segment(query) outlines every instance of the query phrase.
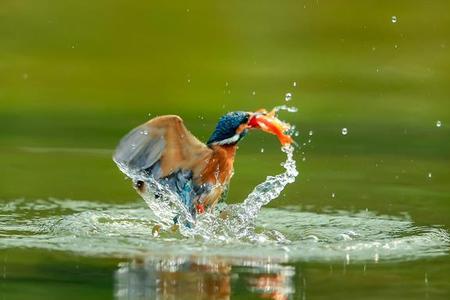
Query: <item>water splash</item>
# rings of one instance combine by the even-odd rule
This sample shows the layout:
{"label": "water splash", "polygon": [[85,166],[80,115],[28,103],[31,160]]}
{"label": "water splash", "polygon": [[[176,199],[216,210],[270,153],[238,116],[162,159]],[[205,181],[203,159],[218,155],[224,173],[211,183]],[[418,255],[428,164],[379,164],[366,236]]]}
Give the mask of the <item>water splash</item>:
{"label": "water splash", "polygon": [[[293,157],[295,149],[291,146],[285,146],[282,150],[287,156],[286,160],[282,165],[285,171],[283,173],[273,176],[268,176],[265,181],[255,187],[254,189],[241,204],[227,205],[223,203],[219,205],[214,211],[198,215],[195,220],[191,214],[182,203],[178,196],[167,188],[151,178],[134,177],[133,180],[144,180],[149,186],[150,192],[142,194],[143,199],[151,209],[164,230],[171,230],[173,226],[173,220],[176,215],[179,221],[179,230],[182,235],[188,237],[196,237],[205,240],[216,240],[227,241],[244,239],[245,240],[254,240],[269,239],[284,240],[283,236],[276,232],[270,232],[268,237],[265,233],[259,234],[254,231],[254,222],[262,207],[278,197],[287,185],[294,182],[298,172],[296,168],[296,163]],[[156,191],[162,196],[156,199],[154,196],[154,191]]]}
{"label": "water splash", "polygon": [[302,211],[297,207],[287,207],[283,209],[263,208],[246,231],[254,233],[250,237],[227,239],[219,235],[214,239],[188,238],[178,234],[163,232],[157,239],[151,235],[152,228],[156,225],[155,217],[145,204],[141,201],[129,204],[110,204],[90,201],[51,199],[43,200],[17,199],[9,201],[1,200],[4,205],[0,217],[0,249],[19,247],[66,251],[84,255],[128,258],[143,255],[196,255],[259,259],[269,257],[280,262],[297,261],[347,261],[347,256],[351,263],[363,262],[402,261],[439,256],[448,254],[450,243],[450,236],[446,230],[437,226],[418,226],[407,216],[378,215],[372,212],[364,211],[353,213],[346,211],[330,211],[321,213]]}
{"label": "water splash", "polygon": [[278,197],[288,184],[295,182],[295,179],[299,173],[296,168],[296,163],[293,158],[294,148],[291,146],[282,147],[282,151],[287,154],[287,160],[281,165],[286,169],[284,173],[274,176],[268,176],[264,182],[255,187],[253,191],[249,194],[242,204],[229,206],[233,211],[227,225],[231,225],[231,228],[234,229],[236,235],[239,236],[246,233],[245,228],[249,226],[255,219],[258,215],[262,207],[266,205]]}

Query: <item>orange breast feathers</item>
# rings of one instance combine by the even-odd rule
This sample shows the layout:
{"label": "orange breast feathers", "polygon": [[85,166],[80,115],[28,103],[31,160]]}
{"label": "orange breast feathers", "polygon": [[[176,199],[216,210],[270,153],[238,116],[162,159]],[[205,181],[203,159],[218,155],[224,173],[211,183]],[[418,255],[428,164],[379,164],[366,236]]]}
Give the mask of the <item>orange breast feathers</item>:
{"label": "orange breast feathers", "polygon": [[235,156],[237,145],[221,146],[217,145],[212,147],[213,152],[209,160],[204,168],[201,173],[201,184],[205,183],[225,185],[229,183],[230,180],[233,173],[234,156]]}
{"label": "orange breast feathers", "polygon": [[236,145],[224,146],[219,146],[217,145],[212,147],[212,153],[206,165],[200,175],[199,185],[207,183],[213,185],[212,190],[202,200],[202,204],[206,207],[213,207],[218,202],[226,188],[233,174],[233,170],[234,158],[237,147]]}

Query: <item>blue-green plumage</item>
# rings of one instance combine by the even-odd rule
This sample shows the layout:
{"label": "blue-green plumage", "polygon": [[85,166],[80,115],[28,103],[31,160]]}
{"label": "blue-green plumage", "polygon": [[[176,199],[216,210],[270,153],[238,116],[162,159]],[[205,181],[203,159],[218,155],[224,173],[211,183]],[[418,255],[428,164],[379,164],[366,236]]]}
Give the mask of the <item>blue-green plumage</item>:
{"label": "blue-green plumage", "polygon": [[[229,139],[236,135],[236,131],[238,127],[242,124],[247,123],[250,116],[249,113],[241,111],[231,112],[221,117],[214,131],[209,139],[207,143],[209,145]],[[236,142],[242,138],[248,131],[244,130],[238,140],[234,141]]]}

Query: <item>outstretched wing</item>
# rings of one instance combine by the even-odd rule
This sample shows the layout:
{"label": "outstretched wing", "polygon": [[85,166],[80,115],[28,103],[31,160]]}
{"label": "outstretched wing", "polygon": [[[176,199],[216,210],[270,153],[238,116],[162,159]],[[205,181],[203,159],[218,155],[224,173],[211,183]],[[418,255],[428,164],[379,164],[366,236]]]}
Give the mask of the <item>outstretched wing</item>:
{"label": "outstretched wing", "polygon": [[120,142],[116,149],[113,159],[122,171],[127,175],[132,177],[158,165],[158,173],[152,172],[154,177],[156,174],[157,179],[166,177],[180,170],[187,170],[192,171],[194,177],[198,176],[211,155],[212,150],[205,145],[196,138],[188,131],[180,117],[172,115],[155,118],[146,123],[139,126],[128,133]]}

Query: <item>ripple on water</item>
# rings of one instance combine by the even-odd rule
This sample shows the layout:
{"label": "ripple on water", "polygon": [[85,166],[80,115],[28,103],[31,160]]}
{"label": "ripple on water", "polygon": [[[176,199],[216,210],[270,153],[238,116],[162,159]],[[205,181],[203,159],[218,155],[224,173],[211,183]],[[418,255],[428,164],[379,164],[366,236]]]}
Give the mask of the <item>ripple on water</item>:
{"label": "ripple on water", "polygon": [[151,231],[155,223],[153,213],[142,202],[125,205],[115,205],[85,201],[52,199],[46,200],[20,200],[7,201],[0,219],[1,248],[21,247],[26,248],[41,248],[75,252],[83,255],[129,257],[142,254],[163,254],[180,255],[201,254],[237,257],[273,257],[283,261],[293,260],[308,261],[344,261],[357,262],[368,261],[409,260],[448,254],[450,240],[448,232],[438,227],[416,226],[408,217],[394,217],[367,212],[353,213],[346,212],[318,213],[300,211],[296,208],[275,209],[271,208],[263,208],[256,221],[251,227],[255,236],[252,240],[247,237],[231,239],[219,236],[215,239],[188,238],[176,233],[163,232],[159,238],[152,237]]}

